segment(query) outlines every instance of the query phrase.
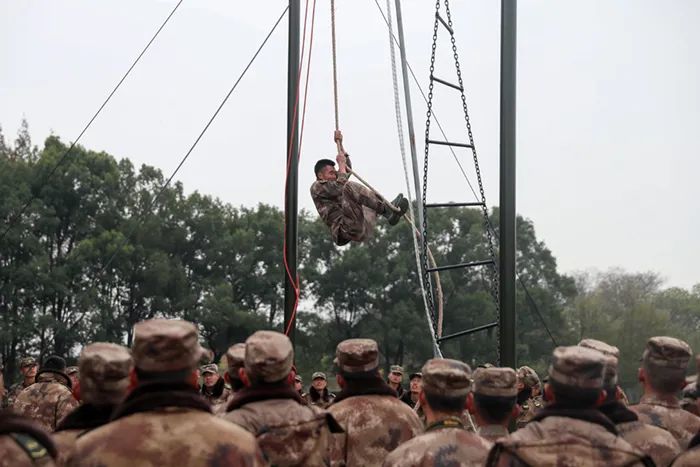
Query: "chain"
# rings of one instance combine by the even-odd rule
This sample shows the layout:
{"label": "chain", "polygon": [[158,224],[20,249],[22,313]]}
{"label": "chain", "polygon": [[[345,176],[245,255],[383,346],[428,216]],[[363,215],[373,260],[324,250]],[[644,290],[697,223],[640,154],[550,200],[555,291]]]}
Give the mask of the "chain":
{"label": "chain", "polygon": [[[424,163],[422,203],[423,214],[422,237],[422,258],[423,266],[422,270],[424,282],[426,284],[427,298],[434,335],[438,336],[438,325],[435,313],[435,306],[430,277],[428,270],[428,245],[427,235],[428,213],[426,207],[427,202],[428,170],[429,146],[427,142],[429,138],[432,115],[432,104],[434,83],[432,79],[430,79],[427,101],[427,108],[425,138]],[[430,76],[434,74],[438,29],[438,14],[440,7],[440,0],[436,0],[436,8],[431,52],[430,69]],[[439,343],[436,344],[439,351]]]}

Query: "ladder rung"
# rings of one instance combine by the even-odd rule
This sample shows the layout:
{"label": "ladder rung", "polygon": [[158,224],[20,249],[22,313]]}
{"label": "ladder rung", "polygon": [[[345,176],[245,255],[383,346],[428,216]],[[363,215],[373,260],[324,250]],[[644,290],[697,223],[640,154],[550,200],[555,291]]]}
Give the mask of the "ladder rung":
{"label": "ladder rung", "polygon": [[471,202],[457,203],[449,202],[447,203],[430,203],[425,205],[426,208],[435,208],[458,207],[476,207],[478,206],[483,207],[485,203],[479,202]]}
{"label": "ladder rung", "polygon": [[453,30],[441,16],[436,11],[436,16],[437,18],[443,25],[448,31],[451,35],[454,35],[454,31]]}
{"label": "ladder rung", "polygon": [[430,79],[437,82],[460,91],[463,91],[463,88],[460,86],[441,79],[436,77],[432,75],[430,75]]}
{"label": "ladder rung", "polygon": [[479,261],[467,263],[462,263],[453,265],[441,266],[433,268],[428,268],[426,271],[431,272],[456,269],[461,268],[474,267],[487,265],[495,263],[492,260],[482,260],[484,261]]}
{"label": "ladder rung", "polygon": [[468,148],[473,148],[473,146],[469,144],[464,143],[460,143],[445,141],[432,140],[428,139],[426,143],[440,145],[452,146]]}
{"label": "ladder rung", "polygon": [[462,336],[471,334],[485,330],[487,330],[497,326],[500,324],[497,322],[491,323],[474,328],[468,330],[462,331],[445,336],[441,337],[437,339],[438,343],[451,339]]}

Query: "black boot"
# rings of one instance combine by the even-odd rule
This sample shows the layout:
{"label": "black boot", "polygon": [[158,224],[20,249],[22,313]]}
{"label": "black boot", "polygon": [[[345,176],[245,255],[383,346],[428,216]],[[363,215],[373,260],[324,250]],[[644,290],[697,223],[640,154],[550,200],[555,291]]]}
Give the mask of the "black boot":
{"label": "black boot", "polygon": [[387,218],[390,225],[396,225],[407,211],[409,206],[409,201],[400,194],[390,203],[394,206],[400,210],[397,212],[387,206],[384,214]]}

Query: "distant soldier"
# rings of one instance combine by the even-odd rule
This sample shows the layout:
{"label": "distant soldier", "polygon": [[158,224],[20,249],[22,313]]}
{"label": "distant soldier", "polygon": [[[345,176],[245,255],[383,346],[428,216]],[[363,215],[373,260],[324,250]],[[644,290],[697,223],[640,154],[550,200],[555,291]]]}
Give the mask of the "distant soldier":
{"label": "distant soldier", "polygon": [[303,379],[300,375],[296,374],[294,378],[294,388],[302,399],[306,401],[307,395],[303,390]]}
{"label": "distant soldier", "polygon": [[8,407],[13,407],[14,401],[20,392],[35,382],[38,366],[36,360],[32,357],[24,357],[19,361],[20,371],[23,377],[23,380],[11,386],[7,392],[5,406]]}
{"label": "distant soldier", "polygon": [[468,365],[460,361],[448,359],[431,359],[422,367],[423,387],[420,395],[421,405],[426,413],[427,425],[425,432],[402,444],[388,455],[383,465],[387,467],[402,466],[448,466],[460,467],[482,466],[488,454],[491,443],[473,433],[466,431],[460,416],[465,407],[470,388],[470,377],[471,371]]}
{"label": "distant soldier", "polygon": [[71,390],[71,380],[65,373],[66,366],[63,358],[56,356],[49,356],[36,374],[36,382],[25,389],[17,396],[13,406],[14,411],[36,421],[47,431],[54,431],[60,420],[80,404],[74,397]]}
{"label": "distant soldier", "polygon": [[228,405],[236,392],[245,387],[240,378],[239,369],[243,368],[245,355],[245,343],[238,343],[228,347],[225,357],[227,368],[224,379],[230,389],[230,392],[226,400],[214,409],[214,413],[218,416],[223,417],[226,413]]}
{"label": "distant soldier", "polygon": [[544,403],[541,392],[541,383],[538,375],[533,369],[527,366],[522,366],[517,370],[518,380],[517,386],[518,390],[518,403],[520,407],[520,414],[516,422],[516,428],[522,428],[544,407]]}
{"label": "distant soldier", "polygon": [[49,434],[42,429],[40,425],[33,421],[9,411],[0,411],[0,465],[4,467],[30,467],[41,466],[48,467],[56,465],[57,452],[56,447]]}
{"label": "distant soldier", "polygon": [[281,333],[272,331],[257,331],[246,340],[244,368],[238,371],[246,387],[237,392],[229,404],[225,419],[239,425],[254,434],[264,454],[272,465],[299,466],[328,466],[328,450],[330,431],[339,431],[339,426],[327,412],[306,405],[292,386],[293,377],[292,370],[294,354],[291,342],[288,337]]}
{"label": "distant soldier", "polygon": [[403,397],[405,390],[402,384],[403,380],[403,367],[396,365],[391,365],[390,370],[387,381],[389,386],[390,387],[395,390],[396,394],[399,399]]}
{"label": "distant soldier", "polygon": [[509,434],[508,427],[512,419],[516,418],[519,410],[516,402],[517,390],[517,373],[511,368],[504,368],[493,367],[489,368],[480,368],[476,370],[473,376],[474,383],[473,390],[468,399],[468,407],[476,422],[478,435],[488,441],[493,442]]}
{"label": "distant soldier", "polygon": [[422,432],[422,425],[416,413],[396,398],[396,392],[385,383],[379,373],[378,347],[376,341],[369,339],[349,339],[338,344],[336,350],[337,375],[336,379],[341,389],[334,402],[328,409],[344,429],[344,433],[333,435],[331,458],[331,465],[353,467],[380,465],[389,453],[401,444]]}
{"label": "distant soldier", "polygon": [[215,413],[218,407],[227,402],[231,393],[231,389],[226,383],[225,379],[219,375],[219,370],[217,364],[208,364],[200,367],[200,374],[202,375],[203,383],[201,386],[200,391],[201,395],[210,402]]}
{"label": "distant soldier", "polygon": [[307,403],[310,405],[316,406],[323,409],[327,408],[334,400],[336,396],[327,389],[327,381],[325,373],[321,372],[315,372],[312,376],[312,382],[308,392],[304,397]]}
{"label": "distant soldier", "polygon": [[642,357],[642,366],[639,370],[639,379],[643,386],[643,394],[638,405],[634,405],[630,408],[637,413],[640,421],[660,427],[669,431],[676,439],[684,450],[687,447],[691,439],[700,429],[700,418],[684,410],[680,406],[676,393],[682,389],[685,383],[685,374],[692,351],[686,342],[670,337],[652,337],[647,342]]}
{"label": "distant soldier", "polygon": [[541,410],[525,427],[498,441],[489,455],[486,466],[506,466],[511,467],[530,466],[654,466],[651,459],[618,436],[614,424],[596,409],[606,397],[603,388],[603,373],[606,358],[598,351],[578,346],[559,347],[554,350],[549,372],[549,379],[545,391],[550,404]]}
{"label": "distant soldier", "polygon": [[620,436],[632,445],[651,457],[658,466],[668,466],[681,451],[680,446],[672,434],[661,428],[638,421],[638,415],[628,408],[622,400],[621,392],[617,384],[619,349],[615,347],[594,339],[583,339],[579,345],[601,352],[606,358],[606,364],[604,374],[604,388],[607,394],[605,402],[598,409],[615,424]]}
{"label": "distant soldier", "polygon": [[409,377],[409,391],[404,391],[403,395],[400,399],[410,407],[415,408],[419,400],[420,393],[422,389],[422,372],[413,372]]}
{"label": "distant soldier", "polygon": [[212,415],[210,404],[199,395],[196,372],[203,350],[198,341],[197,328],[191,323],[180,320],[154,319],[135,324],[132,351],[135,367],[131,374],[135,387],[112,415],[112,421],[79,437],[75,449],[68,462],[69,466],[115,467],[128,466],[149,466],[212,467],[225,465],[246,466],[263,466],[265,462],[253,436],[241,428]]}
{"label": "distant soldier", "polygon": [[79,384],[80,376],[80,374],[78,366],[68,366],[66,369],[66,374],[67,374],[71,381],[72,388],[77,388]]}
{"label": "distant soldier", "polygon": [[79,391],[82,404],[67,415],[59,423],[53,435],[53,439],[58,447],[60,463],[65,463],[74,449],[78,436],[108,423],[111,415],[115,408],[125,398],[130,385],[130,374],[133,369],[133,360],[128,349],[120,345],[109,343],[93,343],[83,348],[79,360],[79,368],[81,379],[79,386]]}
{"label": "distant soldier", "polygon": [[[341,247],[351,241],[361,242],[371,237],[376,221],[377,214],[387,217],[390,225],[396,225],[408,208],[408,201],[400,193],[391,203],[400,210],[396,213],[381,199],[377,195],[361,184],[349,181],[349,174],[347,170],[350,166],[345,150],[335,158],[338,163],[338,170],[335,169],[335,163],[329,159],[321,159],[315,163],[314,172],[316,179],[310,189],[311,195],[319,215],[329,228],[334,242]],[[334,137],[342,144],[342,134],[338,131]]]}
{"label": "distant soldier", "polygon": [[673,467],[696,467],[700,465],[700,433],[697,433],[691,440],[688,447],[688,450],[678,456],[672,464]]}

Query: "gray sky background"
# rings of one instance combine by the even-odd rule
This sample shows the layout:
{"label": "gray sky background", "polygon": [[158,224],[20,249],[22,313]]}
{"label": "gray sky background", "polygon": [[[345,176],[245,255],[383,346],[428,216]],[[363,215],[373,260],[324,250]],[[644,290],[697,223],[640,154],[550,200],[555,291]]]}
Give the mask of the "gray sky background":
{"label": "gray sky background", "polygon": [[[538,236],[551,248],[563,272],[619,266],[632,271],[658,270],[669,284],[687,287],[699,282],[700,249],[696,241],[700,220],[697,209],[700,144],[697,133],[700,126],[700,2],[691,0],[553,1],[522,0],[518,12],[518,93],[517,138],[518,212],[534,221]],[[35,144],[40,144],[51,131],[70,142],[78,133],[176,2],[171,0],[0,0],[0,122],[7,137],[13,137],[22,117],[27,117]],[[155,166],[170,174],[284,8],[285,1],[186,0],[161,35],[81,142],[87,147]],[[236,205],[283,204],[286,118],[286,18],[179,175],[188,191],[199,190]],[[405,188],[395,122],[387,30],[373,0],[337,0],[337,20],[341,127],[356,170],[388,197]],[[500,2],[493,0],[451,0],[453,16],[471,117],[489,205],[498,204],[498,149]],[[314,209],[308,193],[314,160],[334,154],[329,1],[319,0],[300,175],[300,207]],[[427,86],[434,2],[426,0],[406,0],[403,5],[408,57],[423,86]],[[448,150],[435,150],[431,164],[428,197],[433,201],[474,200]],[[458,93],[443,87],[436,94],[435,109],[451,140],[466,140]],[[441,33],[437,76],[454,79],[448,36]],[[425,123],[425,106],[416,87],[412,88],[417,138],[421,142]],[[462,153],[470,178],[475,181],[469,152]]]}

